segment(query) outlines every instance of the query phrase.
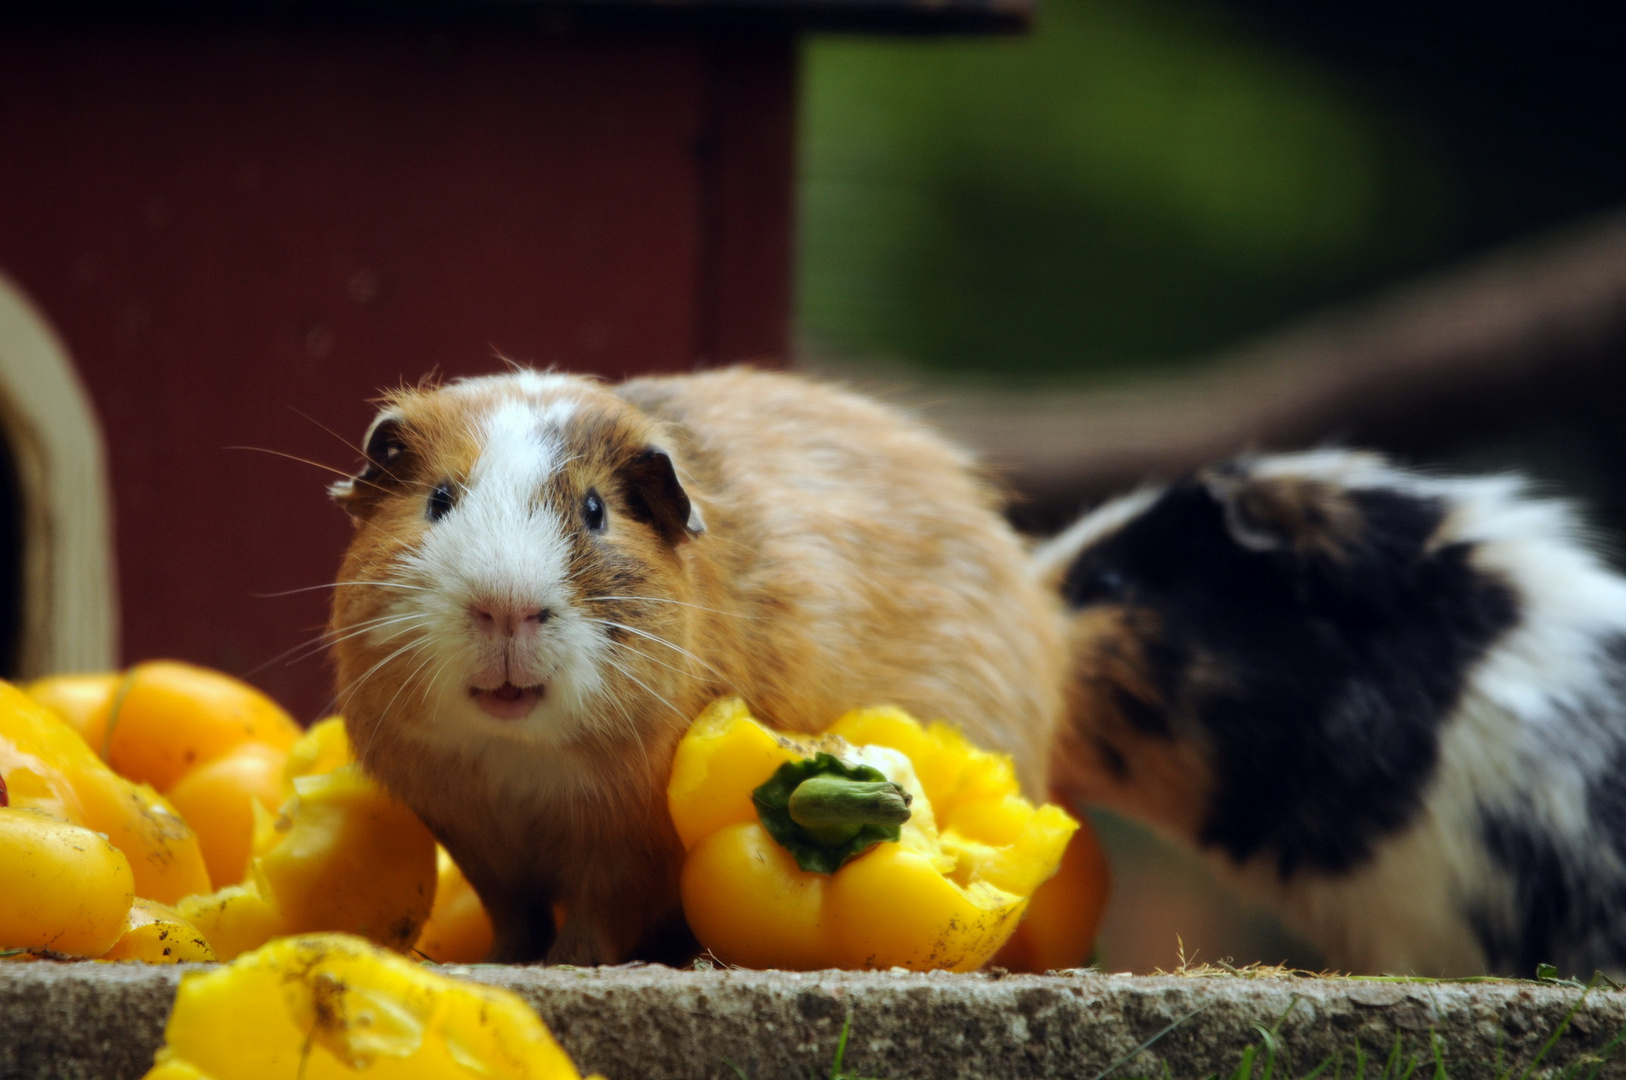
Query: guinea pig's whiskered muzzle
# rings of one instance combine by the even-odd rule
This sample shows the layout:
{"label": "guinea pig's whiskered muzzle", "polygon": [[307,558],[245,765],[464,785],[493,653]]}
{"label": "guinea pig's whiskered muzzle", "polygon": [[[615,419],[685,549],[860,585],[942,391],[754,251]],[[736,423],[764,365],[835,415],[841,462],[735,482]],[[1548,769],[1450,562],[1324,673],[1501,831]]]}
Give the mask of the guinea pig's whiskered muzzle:
{"label": "guinea pig's whiskered muzzle", "polygon": [[541,628],[555,616],[552,609],[536,602],[488,597],[471,599],[467,607],[468,621],[479,647],[480,658],[472,669],[468,691],[471,698],[482,711],[495,719],[510,721],[526,717],[547,693],[547,682],[538,666]]}

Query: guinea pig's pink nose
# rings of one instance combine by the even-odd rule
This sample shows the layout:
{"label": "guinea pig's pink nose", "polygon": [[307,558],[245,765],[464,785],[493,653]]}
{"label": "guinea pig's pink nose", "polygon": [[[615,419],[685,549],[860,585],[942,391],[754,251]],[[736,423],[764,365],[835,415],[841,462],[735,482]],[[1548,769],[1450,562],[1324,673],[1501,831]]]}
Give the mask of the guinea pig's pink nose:
{"label": "guinea pig's pink nose", "polygon": [[527,629],[531,629],[541,624],[551,617],[551,610],[540,606],[489,599],[478,599],[470,603],[469,609],[472,620],[477,628],[484,633],[496,636],[515,636]]}

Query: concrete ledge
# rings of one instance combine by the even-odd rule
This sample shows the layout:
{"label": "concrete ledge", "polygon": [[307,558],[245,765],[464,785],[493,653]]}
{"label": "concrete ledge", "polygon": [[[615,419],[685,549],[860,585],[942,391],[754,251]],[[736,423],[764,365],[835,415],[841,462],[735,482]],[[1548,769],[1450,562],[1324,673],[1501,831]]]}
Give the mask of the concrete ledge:
{"label": "concrete ledge", "polygon": [[[1263,1028],[1278,1024],[1297,1077],[1339,1051],[1349,1077],[1357,1045],[1364,1048],[1376,1077],[1398,1036],[1405,1053],[1417,1055],[1421,1076],[1433,1076],[1430,1030],[1436,1032],[1452,1080],[1520,1074],[1582,996],[1571,987],[1513,982],[1442,983],[1331,979],[1140,977],[1077,972],[1044,977],[894,973],[687,971],[645,966],[602,969],[480,967],[447,969],[448,973],[516,990],[534,1005],[581,1067],[615,1080],[734,1077],[730,1063],[752,1080],[797,1080],[828,1074],[843,1022],[851,1022],[846,1070],[889,1080],[976,1078],[1095,1077],[1175,1020],[1190,1018],[1113,1073],[1114,1080],[1135,1076],[1226,1077]],[[0,966],[0,1077],[13,1080],[139,1077],[152,1062],[180,970],[129,965],[35,963]],[[1626,1028],[1626,991],[1591,991],[1533,1077],[1597,1051]],[[1626,1076],[1626,1054],[1604,1066],[1599,1076]]]}

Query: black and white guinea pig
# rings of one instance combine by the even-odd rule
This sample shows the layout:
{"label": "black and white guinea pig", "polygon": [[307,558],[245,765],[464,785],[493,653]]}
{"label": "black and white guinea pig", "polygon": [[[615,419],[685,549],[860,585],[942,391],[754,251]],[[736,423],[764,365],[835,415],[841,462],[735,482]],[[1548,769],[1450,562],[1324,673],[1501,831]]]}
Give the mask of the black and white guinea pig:
{"label": "black and white guinea pig", "polygon": [[1444,477],[1405,469],[1371,453],[1329,450],[1239,459],[1105,504],[1036,551],[1037,569],[1070,605],[1073,667],[1069,711],[1052,767],[1060,791],[1141,817],[1211,857],[1232,880],[1272,905],[1339,965],[1357,971],[1461,976],[1489,971],[1531,977],[1540,962],[1580,975],[1626,969],[1626,580],[1605,566],[1566,503],[1533,497],[1519,477]]}

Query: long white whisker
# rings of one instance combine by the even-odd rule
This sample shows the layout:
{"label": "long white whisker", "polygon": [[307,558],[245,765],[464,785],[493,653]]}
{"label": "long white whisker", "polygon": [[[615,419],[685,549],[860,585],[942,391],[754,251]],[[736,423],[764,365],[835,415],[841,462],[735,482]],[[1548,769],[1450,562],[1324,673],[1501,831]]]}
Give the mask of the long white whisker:
{"label": "long white whisker", "polygon": [[[348,703],[362,684],[387,664],[410,651],[424,647],[430,640],[426,635],[403,646],[376,663],[357,679],[352,681],[348,687],[341,693],[345,703],[340,709],[341,713],[345,712]],[[389,707],[385,708],[369,733],[366,747],[357,748],[357,760],[365,760],[381,730]],[[392,696],[391,706],[395,700]]]}
{"label": "long white whisker", "polygon": [[671,599],[651,596],[593,596],[581,598],[581,602],[607,601],[644,601],[682,606],[727,616],[751,619],[761,618],[759,616],[737,615],[736,613]]}
{"label": "long white whisker", "polygon": [[[298,662],[327,648],[380,628],[416,619],[426,626],[430,623],[428,616],[414,613],[386,617],[349,627],[342,633],[334,635],[327,635],[309,644],[313,646],[308,652],[288,662],[290,664]],[[398,634],[390,634],[389,638],[397,638]]]}
{"label": "long white whisker", "polygon": [[686,721],[690,718],[668,700],[656,692],[651,687],[629,671],[609,658],[605,657],[608,662],[626,677],[637,684],[652,696],[663,703],[682,719]]}
{"label": "long white whisker", "polygon": [[343,689],[339,693],[338,697],[347,702],[361,686],[364,682],[386,665],[408,650],[422,645],[427,642],[428,637],[421,637],[395,650],[374,664],[360,676],[352,681]]}
{"label": "long white whisker", "polygon": [[[637,745],[644,760],[645,769],[648,770],[650,766],[647,749],[645,748],[637,725],[625,703],[613,695],[606,693],[601,695],[616,711],[632,742]],[[629,679],[637,680],[626,668],[616,662],[613,658],[607,656],[603,658],[607,664]]]}
{"label": "long white whisker", "polygon": [[[404,689],[411,683],[424,668],[435,661],[435,655],[432,650],[426,657],[406,678],[402,680],[395,693],[380,714],[380,720],[387,716]],[[429,640],[425,638],[421,643],[425,643]]]}
{"label": "long white whisker", "polygon": [[345,634],[337,634],[331,630],[325,630],[320,634],[297,644],[262,663],[244,674],[251,676],[302,650],[310,650],[286,662],[288,666],[300,662],[332,645],[373,628],[389,620],[402,617],[394,614],[389,614],[360,622],[346,629]]}
{"label": "long white whisker", "polygon": [[368,585],[428,592],[433,590],[427,587],[389,581],[360,579],[347,581],[338,581],[275,592],[250,594],[255,598],[278,598],[302,593],[351,585]]}
{"label": "long white whisker", "polygon": [[[609,639],[611,644],[651,663],[656,664],[676,673],[688,677],[693,677],[693,672],[664,662],[645,652],[637,649],[626,643]],[[720,672],[715,672],[724,685],[738,693],[739,689],[735,684]]]}
{"label": "long white whisker", "polygon": [[727,678],[719,670],[694,654],[658,636],[631,626],[610,620],[587,617],[583,616],[587,621],[617,628],[644,638],[668,648],[694,661],[721,678]]}
{"label": "long white whisker", "polygon": [[[673,704],[655,691],[625,667],[608,656],[604,656],[605,661],[623,676],[637,684],[651,695],[671,709],[681,722],[686,722],[689,718]],[[621,712],[626,721],[626,725],[632,742],[639,747],[646,773],[652,768],[647,749],[636,722],[628,711],[622,705]]]}

